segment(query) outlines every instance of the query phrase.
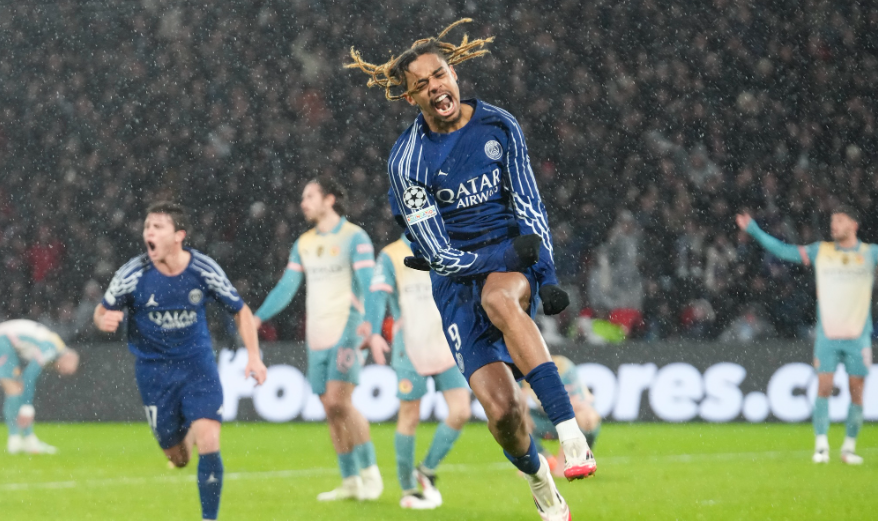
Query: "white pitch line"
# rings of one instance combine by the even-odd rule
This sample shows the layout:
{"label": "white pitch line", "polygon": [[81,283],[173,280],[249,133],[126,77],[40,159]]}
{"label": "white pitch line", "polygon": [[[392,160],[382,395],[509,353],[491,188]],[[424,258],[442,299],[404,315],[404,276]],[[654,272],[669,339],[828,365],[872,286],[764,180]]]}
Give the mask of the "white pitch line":
{"label": "white pitch line", "polygon": [[[763,451],[756,452],[682,454],[638,457],[624,456],[597,457],[598,464],[608,465],[626,465],[634,463],[697,463],[711,461],[778,459],[795,456],[805,458],[811,451]],[[88,479],[76,481],[32,482],[0,484],[0,491],[11,491],[105,487],[114,485],[137,486],[154,483],[183,483],[196,481],[196,475],[186,474],[180,475],[133,477],[118,477],[99,479]],[[319,467],[307,469],[294,469],[271,471],[247,471],[225,473],[225,479],[231,481],[275,479],[297,479],[336,474],[339,470],[334,467]],[[442,466],[442,473],[464,473],[483,472],[510,469],[508,461],[482,464],[448,464]],[[860,453],[878,453],[878,448],[863,448]]]}

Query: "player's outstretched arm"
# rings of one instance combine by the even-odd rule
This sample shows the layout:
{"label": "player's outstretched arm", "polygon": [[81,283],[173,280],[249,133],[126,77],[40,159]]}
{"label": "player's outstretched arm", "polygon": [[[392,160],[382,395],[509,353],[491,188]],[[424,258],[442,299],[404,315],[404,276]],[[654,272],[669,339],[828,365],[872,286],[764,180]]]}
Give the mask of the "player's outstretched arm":
{"label": "player's outstretched arm", "polygon": [[811,256],[805,246],[791,245],[783,242],[773,237],[759,228],[759,227],[749,214],[745,213],[741,213],[736,216],[736,223],[740,229],[749,234],[767,250],[780,259],[801,264],[810,264],[811,260]]}
{"label": "player's outstretched arm", "polygon": [[257,330],[253,314],[249,307],[245,304],[239,312],[234,317],[238,330],[248,354],[248,362],[245,368],[245,377],[253,376],[259,386],[264,383],[267,373],[267,369],[261,359],[258,341]]}
{"label": "player's outstretched arm", "polygon": [[256,318],[259,320],[256,324],[257,329],[266,320],[270,319],[288,306],[297,292],[300,285],[304,277],[303,272],[298,269],[288,267],[284,274],[276,286],[271,291],[262,304],[256,311]]}
{"label": "player's outstretched arm", "polygon": [[96,326],[100,331],[109,332],[115,332],[124,317],[124,312],[117,310],[107,310],[102,304],[98,304],[93,314],[93,320]]}

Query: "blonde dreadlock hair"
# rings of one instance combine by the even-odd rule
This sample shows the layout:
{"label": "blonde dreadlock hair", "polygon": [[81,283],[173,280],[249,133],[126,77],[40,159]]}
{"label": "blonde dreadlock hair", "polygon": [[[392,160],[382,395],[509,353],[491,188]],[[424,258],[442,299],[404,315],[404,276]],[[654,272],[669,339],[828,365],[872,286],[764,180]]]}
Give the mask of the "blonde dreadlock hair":
{"label": "blonde dreadlock hair", "polygon": [[464,23],[472,22],[471,18],[463,18],[451,24],[435,37],[421,39],[414,42],[410,48],[398,57],[391,56],[390,60],[381,65],[371,64],[362,59],[361,54],[352,47],[350,53],[353,63],[346,64],[344,68],[357,68],[370,76],[367,86],[384,88],[387,99],[393,101],[401,99],[409,92],[394,94],[391,89],[406,86],[405,73],[412,62],[423,54],[434,53],[443,57],[449,67],[491,52],[483,48],[485,45],[494,41],[494,37],[470,41],[465,33],[460,45],[456,45],[442,40],[452,29]]}

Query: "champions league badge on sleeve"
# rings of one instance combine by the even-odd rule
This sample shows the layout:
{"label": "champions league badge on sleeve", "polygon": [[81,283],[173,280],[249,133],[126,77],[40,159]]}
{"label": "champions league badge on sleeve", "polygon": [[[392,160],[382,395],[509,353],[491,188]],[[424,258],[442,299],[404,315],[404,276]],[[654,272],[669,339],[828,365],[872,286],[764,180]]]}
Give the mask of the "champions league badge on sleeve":
{"label": "champions league badge on sleeve", "polygon": [[416,186],[411,186],[404,191],[403,200],[405,206],[413,210],[418,210],[424,207],[427,201],[426,191],[422,187]]}

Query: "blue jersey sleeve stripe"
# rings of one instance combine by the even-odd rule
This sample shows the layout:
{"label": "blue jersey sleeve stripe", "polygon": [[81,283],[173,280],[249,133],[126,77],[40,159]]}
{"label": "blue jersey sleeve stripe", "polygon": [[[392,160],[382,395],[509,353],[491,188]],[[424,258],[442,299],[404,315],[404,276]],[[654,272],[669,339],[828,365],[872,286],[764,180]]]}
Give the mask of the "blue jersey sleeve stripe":
{"label": "blue jersey sleeve stripe", "polygon": [[204,281],[215,293],[231,302],[236,302],[241,299],[236,290],[221,268],[211,259],[203,255],[193,257],[193,267],[199,270]]}
{"label": "blue jersey sleeve stripe", "polygon": [[[402,195],[409,187],[418,186],[425,188],[426,196],[426,207],[436,206],[436,202],[427,184],[429,173],[426,166],[421,165],[423,155],[417,138],[420,126],[416,121],[409,131],[406,139],[398,141],[398,150],[392,152],[389,167],[392,188],[399,208],[403,215],[415,213],[405,206]],[[435,271],[442,275],[456,274],[473,266],[479,258],[477,254],[459,251],[450,246],[450,241],[442,219],[437,210],[437,215],[423,221],[406,225],[420,246],[430,257],[429,259]]]}
{"label": "blue jersey sleeve stripe", "polygon": [[215,260],[204,254],[193,250],[192,252],[197,261],[199,261],[211,268],[213,272],[222,277],[228,280],[228,278],[224,271]]}
{"label": "blue jersey sleeve stripe", "polygon": [[[411,128],[409,135],[398,162],[394,161],[396,168],[391,169],[391,181],[395,186],[394,194],[397,200],[397,204],[403,215],[411,212],[405,205],[402,199],[402,195],[406,189],[415,184],[409,182],[414,154],[417,149],[417,137],[418,125],[414,124]],[[429,219],[413,225],[409,225],[422,248],[433,256],[442,250],[442,245],[427,223],[433,219]],[[431,193],[426,189],[428,205],[436,205]],[[420,182],[418,169],[420,165],[418,164],[414,173],[414,181]],[[426,171],[422,185],[426,186]],[[393,169],[398,173],[393,176]],[[418,153],[419,159],[422,154]]]}
{"label": "blue jersey sleeve stripe", "polygon": [[543,238],[545,248],[550,255],[554,253],[547,216],[528,157],[522,130],[516,119],[505,110],[489,105],[486,110],[497,113],[508,127],[510,131],[509,135],[512,145],[507,152],[507,170],[509,174],[510,191],[513,193],[514,207],[517,216],[526,227]]}
{"label": "blue jersey sleeve stripe", "polygon": [[105,302],[111,306],[116,306],[118,298],[133,292],[146,267],[144,255],[140,255],[131,259],[116,272],[113,277],[103,298]]}
{"label": "blue jersey sleeve stripe", "polygon": [[193,261],[193,266],[201,271],[202,275],[210,277],[212,281],[223,283],[231,284],[228,278],[222,270],[217,270],[215,265],[206,262],[202,259],[197,259]]}

